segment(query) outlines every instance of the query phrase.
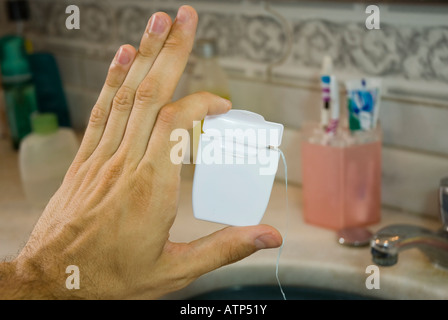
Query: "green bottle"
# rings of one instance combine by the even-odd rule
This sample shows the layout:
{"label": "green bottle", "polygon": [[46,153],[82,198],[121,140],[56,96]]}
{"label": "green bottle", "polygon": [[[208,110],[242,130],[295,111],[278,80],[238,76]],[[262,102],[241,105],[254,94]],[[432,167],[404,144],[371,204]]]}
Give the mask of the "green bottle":
{"label": "green bottle", "polygon": [[6,36],[0,40],[0,62],[2,77],[2,83],[4,91],[6,110],[10,132],[14,149],[18,149],[22,139],[32,131],[30,115],[34,112],[38,110],[35,88],[32,81],[32,75],[26,53],[25,48],[25,42],[23,38],[18,36]]}

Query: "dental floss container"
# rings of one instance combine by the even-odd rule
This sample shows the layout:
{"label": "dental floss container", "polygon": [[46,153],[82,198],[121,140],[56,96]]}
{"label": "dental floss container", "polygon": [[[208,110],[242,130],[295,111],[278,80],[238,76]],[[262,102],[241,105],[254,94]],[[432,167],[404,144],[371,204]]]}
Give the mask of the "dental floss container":
{"label": "dental floss container", "polygon": [[259,224],[267,207],[278,166],[280,152],[276,149],[281,143],[284,125],[267,121],[260,115],[249,111],[232,109],[225,114],[204,117],[203,132],[200,136],[193,185],[192,200],[194,216],[198,219],[235,226],[247,226]]}

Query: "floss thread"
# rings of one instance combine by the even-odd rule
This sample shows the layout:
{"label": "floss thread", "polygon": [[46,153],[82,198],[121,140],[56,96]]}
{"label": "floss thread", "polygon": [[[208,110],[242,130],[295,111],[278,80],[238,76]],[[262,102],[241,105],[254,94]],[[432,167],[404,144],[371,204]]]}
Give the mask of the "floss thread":
{"label": "floss thread", "polygon": [[279,267],[280,257],[283,250],[283,248],[287,238],[289,229],[289,218],[290,214],[289,210],[288,191],[287,170],[287,166],[286,159],[283,152],[278,148],[277,147],[273,147],[271,146],[270,148],[279,152],[282,158],[284,166],[285,172],[285,183],[286,205],[286,228],[285,235],[283,238],[281,246],[279,248],[276,263],[276,268],[275,272],[276,278],[279,288],[284,300],[287,300],[286,296],[283,290],[279,277]]}

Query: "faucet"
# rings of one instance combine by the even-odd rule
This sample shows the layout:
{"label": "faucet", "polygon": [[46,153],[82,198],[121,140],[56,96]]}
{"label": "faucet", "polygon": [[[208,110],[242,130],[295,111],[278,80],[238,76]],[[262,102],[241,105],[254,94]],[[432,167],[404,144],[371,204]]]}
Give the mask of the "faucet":
{"label": "faucet", "polygon": [[440,230],[434,231],[424,228],[416,226],[398,224],[385,227],[381,229],[372,237],[371,244],[371,252],[373,262],[381,266],[391,266],[397,264],[399,252],[412,248],[417,248],[423,252],[435,266],[448,270],[448,176],[440,181],[439,196],[441,218],[443,226]]}

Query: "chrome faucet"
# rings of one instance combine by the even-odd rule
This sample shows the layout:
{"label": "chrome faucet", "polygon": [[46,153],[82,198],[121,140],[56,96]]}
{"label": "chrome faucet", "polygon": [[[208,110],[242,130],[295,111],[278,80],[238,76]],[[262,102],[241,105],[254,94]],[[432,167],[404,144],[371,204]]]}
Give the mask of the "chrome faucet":
{"label": "chrome faucet", "polygon": [[418,248],[425,254],[434,265],[448,270],[448,177],[441,180],[439,193],[440,209],[441,218],[443,226],[440,230],[432,231],[421,227],[409,225],[392,225],[385,227],[380,230],[372,237],[371,246],[372,259],[375,264],[382,266],[390,266],[396,264],[398,260],[398,255],[401,251],[412,248]]}

